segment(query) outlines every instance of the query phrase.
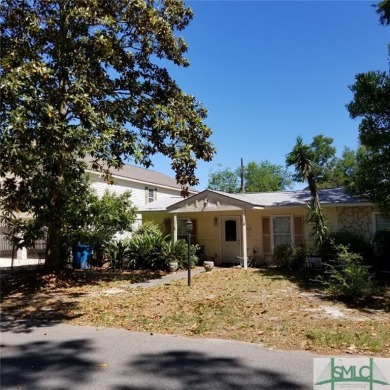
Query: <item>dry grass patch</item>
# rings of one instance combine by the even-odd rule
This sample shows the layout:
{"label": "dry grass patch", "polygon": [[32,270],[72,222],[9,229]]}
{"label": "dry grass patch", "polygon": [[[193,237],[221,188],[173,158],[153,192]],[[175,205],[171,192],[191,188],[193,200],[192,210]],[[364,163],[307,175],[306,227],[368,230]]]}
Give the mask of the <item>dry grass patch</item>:
{"label": "dry grass patch", "polygon": [[[388,296],[381,298],[381,307],[374,310],[366,307],[352,308],[328,299],[323,293],[303,290],[293,278],[287,278],[270,271],[231,269],[215,269],[210,273],[203,273],[194,277],[192,288],[188,288],[186,279],[164,285],[148,288],[132,287],[126,279],[94,285],[87,288],[85,286],[62,290],[44,299],[45,291],[35,293],[35,301],[49,309],[53,306],[52,316],[56,314],[72,324],[115,327],[122,327],[130,330],[177,334],[189,336],[232,339],[264,344],[268,347],[288,349],[304,349],[324,353],[349,353],[390,357],[390,301]],[[42,311],[31,301],[18,315],[36,316]],[[13,309],[6,299],[3,303],[3,310]],[[65,304],[62,309],[58,304],[58,298]]]}

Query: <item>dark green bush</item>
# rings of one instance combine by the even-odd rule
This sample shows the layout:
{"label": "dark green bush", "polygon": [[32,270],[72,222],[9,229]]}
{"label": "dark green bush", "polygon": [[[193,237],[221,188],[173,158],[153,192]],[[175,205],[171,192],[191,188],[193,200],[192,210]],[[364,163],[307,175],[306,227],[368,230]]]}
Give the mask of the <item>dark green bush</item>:
{"label": "dark green bush", "polygon": [[165,269],[165,261],[164,257],[162,253],[162,246],[165,239],[162,232],[154,233],[150,232],[146,232],[142,234],[136,234],[130,239],[129,246],[130,256],[135,268],[142,269]]}
{"label": "dark green bush", "polygon": [[363,298],[371,296],[378,290],[378,288],[373,278],[373,274],[366,270],[362,264],[362,256],[359,254],[353,253],[349,251],[348,247],[339,244],[336,249],[336,262],[326,264],[325,275],[317,277],[317,279],[327,290],[331,294],[336,297],[346,300],[351,300],[355,298]]}
{"label": "dark green bush", "polygon": [[[168,263],[173,261],[178,263],[178,268],[187,268],[188,262],[188,246],[186,240],[179,240],[175,242],[169,241],[163,242],[162,247],[162,253],[165,260],[165,264],[168,265]],[[191,266],[195,266],[198,262],[198,258],[196,254],[199,248],[197,245],[191,245],[190,256]]]}
{"label": "dark green bush", "polygon": [[129,268],[132,264],[130,245],[130,239],[126,239],[122,240],[113,240],[106,245],[105,250],[109,260],[112,269],[118,269]]}
{"label": "dark green bush", "polygon": [[[146,222],[134,234],[129,243],[129,250],[132,263],[135,268],[159,269],[162,270],[167,268],[169,262],[177,262],[179,268],[186,268],[188,263],[188,246],[185,240],[179,240],[174,243],[169,240],[169,236],[164,236],[158,225],[152,222]],[[192,266],[196,264],[198,260],[196,253],[198,249],[198,245],[192,245],[190,254]]]}
{"label": "dark green bush", "polygon": [[377,261],[377,265],[380,270],[390,270],[390,230],[384,230],[376,233],[374,239],[374,243],[376,247]]}
{"label": "dark green bush", "polygon": [[328,238],[320,246],[318,252],[319,255],[325,263],[337,259],[338,253],[338,249],[337,249],[339,245],[346,246],[350,252],[358,254],[362,257],[363,262],[366,264],[372,264],[375,260],[375,249],[373,243],[368,240],[367,238],[362,235],[351,232],[345,231],[336,232],[330,233]]}
{"label": "dark green bush", "polygon": [[162,230],[161,230],[159,225],[154,222],[150,221],[147,221],[142,224],[142,225],[138,227],[136,231],[134,231],[133,236],[141,235],[150,234],[158,236],[162,233]]}
{"label": "dark green bush", "polygon": [[276,263],[278,265],[293,271],[297,271],[303,269],[307,252],[305,248],[301,246],[279,245],[274,248],[273,259]]}

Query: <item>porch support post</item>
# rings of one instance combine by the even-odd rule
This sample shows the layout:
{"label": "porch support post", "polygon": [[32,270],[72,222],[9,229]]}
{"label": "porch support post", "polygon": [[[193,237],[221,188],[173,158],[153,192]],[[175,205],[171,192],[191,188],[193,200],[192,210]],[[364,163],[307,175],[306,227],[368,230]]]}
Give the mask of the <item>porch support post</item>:
{"label": "porch support post", "polygon": [[242,241],[243,259],[244,269],[247,269],[247,235],[246,218],[246,214],[245,209],[242,214]]}
{"label": "porch support post", "polygon": [[27,248],[25,247],[23,247],[17,250],[17,260],[21,260],[22,261],[27,260]]}
{"label": "porch support post", "polygon": [[176,242],[177,240],[178,226],[178,222],[177,215],[176,212],[173,216],[173,220],[174,224],[173,229],[173,242]]}

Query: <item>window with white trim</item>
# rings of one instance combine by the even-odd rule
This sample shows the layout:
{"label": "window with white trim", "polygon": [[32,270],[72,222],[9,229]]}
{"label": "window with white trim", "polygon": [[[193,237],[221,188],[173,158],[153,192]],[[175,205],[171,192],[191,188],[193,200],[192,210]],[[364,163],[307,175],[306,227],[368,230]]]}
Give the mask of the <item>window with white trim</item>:
{"label": "window with white trim", "polygon": [[272,216],[272,227],[271,225],[272,239],[273,247],[284,245],[293,245],[293,229],[292,220],[291,216]]}
{"label": "window with white trim", "polygon": [[379,213],[375,213],[374,216],[374,233],[379,231],[386,230],[390,229],[390,218],[387,218],[383,216],[383,215]]}
{"label": "window with white trim", "polygon": [[154,188],[145,187],[145,203],[150,203],[157,199],[157,190],[158,189]]}

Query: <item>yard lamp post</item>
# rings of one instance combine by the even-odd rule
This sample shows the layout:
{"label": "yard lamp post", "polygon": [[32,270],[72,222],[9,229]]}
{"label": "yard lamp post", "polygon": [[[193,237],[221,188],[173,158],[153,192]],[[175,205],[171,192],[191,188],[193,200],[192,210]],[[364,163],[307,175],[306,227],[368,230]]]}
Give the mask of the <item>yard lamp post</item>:
{"label": "yard lamp post", "polygon": [[191,287],[191,261],[190,263],[191,257],[191,233],[193,229],[193,224],[191,220],[189,219],[187,219],[186,224],[186,228],[188,235],[188,286]]}

